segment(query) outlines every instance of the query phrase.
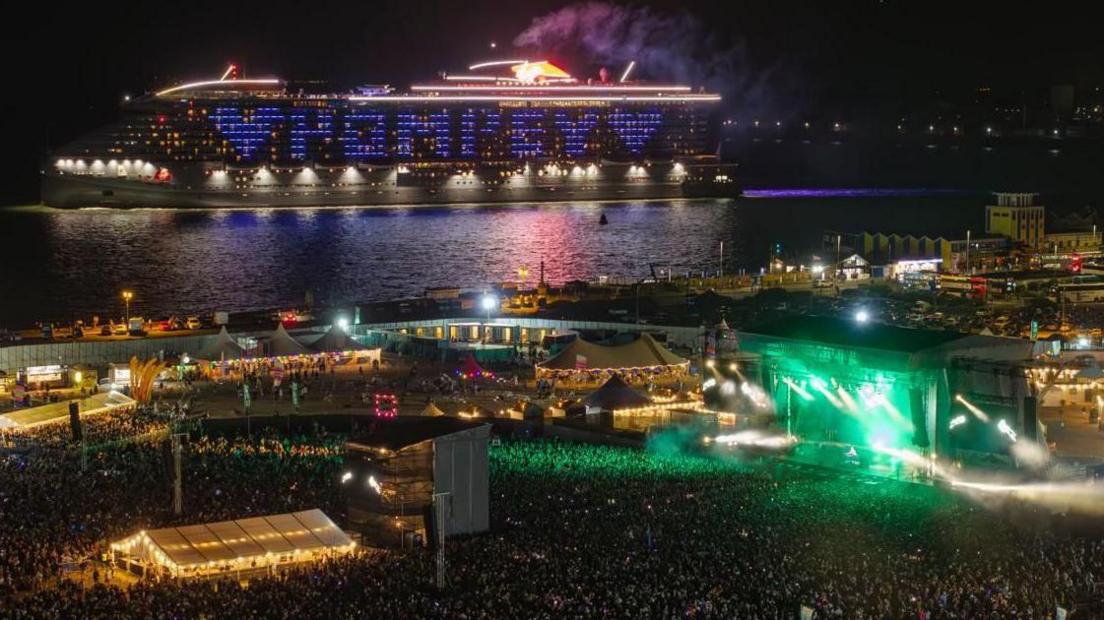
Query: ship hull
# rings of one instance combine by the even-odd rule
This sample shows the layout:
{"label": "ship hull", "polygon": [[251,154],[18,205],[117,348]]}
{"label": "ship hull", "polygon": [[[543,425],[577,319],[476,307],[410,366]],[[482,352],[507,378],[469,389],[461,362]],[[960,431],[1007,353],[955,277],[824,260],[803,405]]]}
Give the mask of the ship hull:
{"label": "ship hull", "polygon": [[277,188],[252,187],[245,189],[180,188],[169,185],[90,177],[44,175],[42,181],[42,200],[45,205],[57,208],[192,208],[196,209],[349,206],[441,205],[473,203],[504,203],[673,199],[684,198],[722,198],[738,196],[740,190],[733,184],[673,182],[655,181],[598,184],[579,187],[568,185],[437,187],[418,186]]}

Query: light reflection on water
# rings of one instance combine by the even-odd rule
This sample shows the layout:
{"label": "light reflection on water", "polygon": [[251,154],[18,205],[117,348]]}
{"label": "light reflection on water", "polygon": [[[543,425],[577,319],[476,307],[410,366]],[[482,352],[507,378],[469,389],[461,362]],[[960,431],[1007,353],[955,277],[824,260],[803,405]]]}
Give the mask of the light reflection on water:
{"label": "light reflection on water", "polygon": [[[24,325],[38,320],[122,314],[118,292],[126,287],[135,291],[134,312],[149,314],[249,309],[300,304],[308,288],[320,304],[419,296],[427,286],[481,287],[516,278],[519,266],[528,268],[528,284],[536,283],[542,258],[549,282],[596,278],[603,275],[637,278],[649,276],[649,263],[668,263],[676,274],[717,267],[719,242],[725,240],[726,269],[758,269],[773,241],[783,241],[789,249],[816,244],[824,228],[897,227],[954,222],[956,213],[980,211],[980,199],[940,196],[924,198],[912,196],[828,199],[805,196],[771,199],[446,207],[377,209],[135,210],[0,209],[0,287],[6,296],[0,306],[0,325]],[[931,206],[941,207],[947,216],[932,218]],[[610,225],[597,224],[604,212]]]}

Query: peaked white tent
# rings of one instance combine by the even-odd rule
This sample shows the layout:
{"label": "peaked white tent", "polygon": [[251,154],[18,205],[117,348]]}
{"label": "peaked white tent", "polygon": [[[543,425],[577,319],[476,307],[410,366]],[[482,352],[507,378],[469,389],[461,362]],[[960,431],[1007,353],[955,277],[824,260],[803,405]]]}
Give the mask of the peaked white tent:
{"label": "peaked white tent", "polygon": [[245,350],[229,335],[225,326],[223,326],[216,339],[212,344],[195,356],[198,359],[209,361],[216,361],[238,359],[245,357]]}
{"label": "peaked white tent", "polygon": [[359,348],[359,344],[354,341],[340,328],[332,326],[323,336],[310,345],[314,351],[322,353],[347,351],[351,348]]}
{"label": "peaked white tent", "polygon": [[445,415],[444,411],[439,408],[436,404],[431,401],[422,409],[421,414],[422,416],[433,417],[437,417]]}
{"label": "peaked white tent", "polygon": [[287,332],[282,323],[280,323],[267,344],[267,356],[272,357],[306,355],[312,353],[309,349],[295,339]]}

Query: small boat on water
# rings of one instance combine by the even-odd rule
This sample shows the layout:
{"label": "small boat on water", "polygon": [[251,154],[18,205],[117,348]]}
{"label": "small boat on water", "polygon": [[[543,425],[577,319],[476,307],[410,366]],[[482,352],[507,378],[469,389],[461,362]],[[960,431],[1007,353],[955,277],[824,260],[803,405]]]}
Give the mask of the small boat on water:
{"label": "small boat on water", "polygon": [[601,225],[606,225],[609,223],[607,218],[605,214],[603,213],[600,218],[599,223]]}

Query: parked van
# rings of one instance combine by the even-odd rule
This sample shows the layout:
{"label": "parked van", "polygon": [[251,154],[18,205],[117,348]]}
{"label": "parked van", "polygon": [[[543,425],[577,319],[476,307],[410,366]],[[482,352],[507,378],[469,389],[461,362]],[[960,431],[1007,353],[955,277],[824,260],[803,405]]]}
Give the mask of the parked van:
{"label": "parked van", "polygon": [[131,317],[127,326],[129,334],[135,336],[145,336],[147,333],[144,328],[146,323],[142,317]]}

